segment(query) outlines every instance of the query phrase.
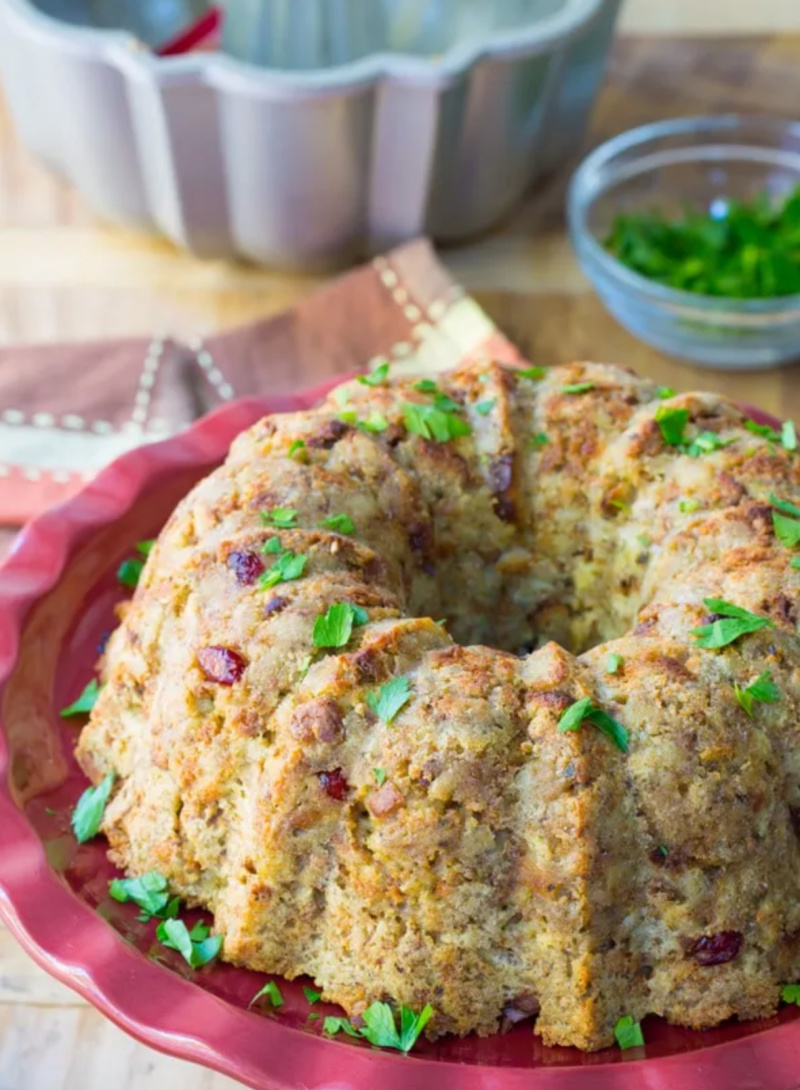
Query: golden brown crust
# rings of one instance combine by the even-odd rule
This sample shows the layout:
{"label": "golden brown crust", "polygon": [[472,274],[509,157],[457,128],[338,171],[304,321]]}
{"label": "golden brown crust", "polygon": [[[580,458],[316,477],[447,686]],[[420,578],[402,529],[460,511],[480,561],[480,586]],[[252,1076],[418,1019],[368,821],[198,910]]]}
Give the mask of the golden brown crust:
{"label": "golden brown crust", "polygon": [[[407,405],[434,408],[434,393],[411,382],[348,386],[314,411],[267,418],[235,441],[228,461],[181,502],[153,551],[134,601],[107,647],[102,694],[78,747],[79,761],[95,781],[113,768],[120,780],[103,822],[115,860],[133,874],[159,870],[185,899],[212,909],[229,961],[292,977],[306,973],[352,1014],[377,998],[435,1008],[432,1033],[493,1033],[508,1017],[534,1013],[545,1042],[591,1049],[610,1044],[618,1017],[654,1013],[694,1028],[773,1013],[782,983],[799,978],[800,654],[796,637],[799,574],[774,532],[770,494],[800,501],[798,456],[745,427],[743,414],[724,398],[694,393],[661,400],[654,385],[620,369],[588,363],[552,369],[539,381],[498,365],[466,367],[437,378],[440,402],[470,429],[444,442],[410,430]],[[710,620],[702,599],[713,596],[768,617],[775,625],[718,650],[704,649],[691,631]],[[561,714],[583,697],[625,725],[627,753],[588,721],[578,731],[558,732]],[[345,647],[314,647],[315,621],[343,601],[364,610]],[[660,406],[688,411],[686,438],[716,436],[701,453],[666,443],[656,415]],[[257,577],[276,560],[266,543],[306,560],[301,576],[261,590]],[[781,700],[744,709],[735,692],[769,671]],[[387,723],[374,707],[381,685],[405,677],[410,697]],[[288,528],[263,524],[260,511],[296,510]],[[349,516],[353,532],[323,524],[332,514]]]}

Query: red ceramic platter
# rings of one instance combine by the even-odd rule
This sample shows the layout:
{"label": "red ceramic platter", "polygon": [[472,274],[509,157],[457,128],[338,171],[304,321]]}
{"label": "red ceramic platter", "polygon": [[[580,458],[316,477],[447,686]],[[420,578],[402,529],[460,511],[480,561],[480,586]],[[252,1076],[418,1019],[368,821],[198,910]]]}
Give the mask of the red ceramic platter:
{"label": "red ceramic platter", "polygon": [[196,972],[155,940],[154,925],[136,922],[137,910],[108,899],[108,881],[115,873],[106,857],[102,838],[79,847],[70,832],[70,811],[87,784],[72,755],[80,721],[60,719],[58,710],[76,698],[92,674],[103,638],[114,623],[113,607],[123,593],[114,575],[120,562],[132,554],[135,542],[156,535],[178,499],[199,479],[222,460],[233,437],[264,413],[307,407],[322,393],[319,389],[297,397],[235,403],[206,418],[180,436],[124,455],[67,504],[40,517],[25,529],[0,574],[0,913],[18,940],[43,967],[84,996],[122,1028],[153,1047],[218,1070],[260,1090],[795,1090],[800,1084],[800,1010],[787,1006],[770,1022],[731,1024],[702,1033],[678,1029],[652,1018],[644,1022],[646,1048],[585,1054],[571,1049],[545,1048],[525,1022],[506,1035],[419,1043],[410,1057],[371,1048],[365,1043],[323,1037],[321,1019],[308,1021],[309,1013],[337,1013],[336,1008],[307,1004],[299,982],[280,984],[286,1001],[280,1010],[248,1010],[248,1003],[267,978],[218,963]]}

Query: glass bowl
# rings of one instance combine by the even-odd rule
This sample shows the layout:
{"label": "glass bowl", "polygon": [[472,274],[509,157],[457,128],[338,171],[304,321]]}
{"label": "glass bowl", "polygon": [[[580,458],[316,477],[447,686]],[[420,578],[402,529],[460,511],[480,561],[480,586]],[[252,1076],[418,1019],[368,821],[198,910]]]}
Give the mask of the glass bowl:
{"label": "glass bowl", "polygon": [[686,204],[704,210],[721,200],[749,200],[762,193],[779,202],[800,184],[800,123],[765,117],[711,116],[664,121],[628,131],[601,146],[584,160],[571,182],[568,199],[569,230],[579,262],[606,307],[628,331],[660,350],[707,367],[738,370],[764,368],[800,358],[800,294],[766,299],[744,299],[707,296],[673,289],[646,278],[626,267],[606,250],[602,243],[618,214],[658,209],[669,215],[681,212]]}

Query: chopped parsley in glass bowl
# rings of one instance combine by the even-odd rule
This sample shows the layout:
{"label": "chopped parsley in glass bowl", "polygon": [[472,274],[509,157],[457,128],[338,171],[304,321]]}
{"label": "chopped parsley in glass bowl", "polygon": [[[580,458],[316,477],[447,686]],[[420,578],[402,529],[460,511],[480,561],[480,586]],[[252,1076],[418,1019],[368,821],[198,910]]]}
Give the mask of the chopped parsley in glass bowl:
{"label": "chopped parsley in glass bowl", "polygon": [[757,117],[718,116],[671,120],[642,127],[615,137],[588,156],[571,181],[568,206],[571,237],[580,263],[605,306],[629,331],[664,352],[710,367],[737,369],[766,367],[800,358],[800,123]]}

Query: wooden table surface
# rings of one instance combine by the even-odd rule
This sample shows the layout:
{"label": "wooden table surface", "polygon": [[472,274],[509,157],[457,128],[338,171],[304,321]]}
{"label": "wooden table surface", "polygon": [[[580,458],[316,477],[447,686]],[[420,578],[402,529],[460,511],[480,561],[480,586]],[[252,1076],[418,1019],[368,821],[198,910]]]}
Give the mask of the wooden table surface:
{"label": "wooden table surface", "polygon": [[[155,240],[127,235],[98,224],[80,197],[32,162],[17,144],[0,109],[0,344],[168,330],[187,337],[279,310],[315,286],[317,280],[217,262],[200,263]],[[558,194],[534,194],[515,218],[487,238],[442,254],[449,267],[531,359],[548,364],[582,356],[626,364],[678,388],[712,386],[781,415],[800,419],[800,372],[797,367],[755,374],[710,374],[661,357],[636,342],[605,314],[576,268],[563,232]],[[36,968],[0,926],[0,1090],[219,1090],[235,1085],[229,1080],[162,1056],[132,1041],[74,995]],[[772,35],[759,38],[670,40],[665,38],[625,39],[618,44],[595,116],[592,140],[657,117],[726,109],[795,113],[800,97],[800,36]],[[632,0],[626,16],[628,26],[659,30],[707,30],[715,25],[752,29],[758,17],[779,29],[798,16],[796,0],[762,0],[758,6],[742,0],[670,0],[669,4]]]}

